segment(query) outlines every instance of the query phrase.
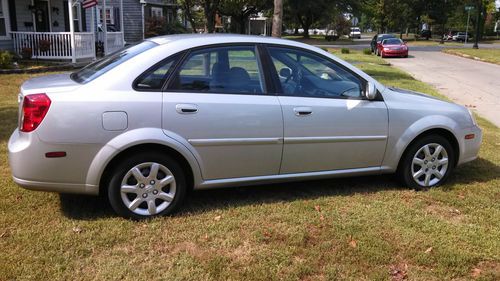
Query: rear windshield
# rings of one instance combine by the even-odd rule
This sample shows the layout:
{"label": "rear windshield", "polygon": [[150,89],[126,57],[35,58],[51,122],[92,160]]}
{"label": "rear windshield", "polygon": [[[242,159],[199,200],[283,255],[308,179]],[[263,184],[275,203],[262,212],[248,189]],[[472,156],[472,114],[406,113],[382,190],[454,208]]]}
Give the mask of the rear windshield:
{"label": "rear windshield", "polygon": [[399,39],[385,39],[383,42],[384,45],[397,45],[401,44],[401,40]]}
{"label": "rear windshield", "polygon": [[388,35],[388,34],[386,35],[380,35],[377,39],[378,42],[380,42],[384,40],[384,39],[393,38],[395,37],[392,35]]}
{"label": "rear windshield", "polygon": [[144,41],[140,43],[126,48],[111,54],[97,61],[92,63],[81,69],[71,74],[71,79],[79,83],[85,84],[93,80],[107,72],[117,66],[141,53],[158,45],[156,43],[149,41]]}

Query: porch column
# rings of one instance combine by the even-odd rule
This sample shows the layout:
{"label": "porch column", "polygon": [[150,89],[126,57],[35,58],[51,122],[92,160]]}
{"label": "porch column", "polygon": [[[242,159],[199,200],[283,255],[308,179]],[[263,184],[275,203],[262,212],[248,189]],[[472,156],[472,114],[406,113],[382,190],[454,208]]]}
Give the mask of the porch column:
{"label": "porch column", "polygon": [[123,14],[124,16],[123,5],[123,0],[120,0],[120,29],[122,37],[122,47],[123,47],[125,43],[124,36],[124,21]]}
{"label": "porch column", "polygon": [[74,24],[73,5],[73,0],[68,0],[68,12],[69,16],[70,34],[70,39],[72,58],[72,63],[76,63],[76,56],[75,43]]}
{"label": "porch column", "polygon": [[107,31],[106,8],[106,0],[103,0],[102,3],[102,23],[103,35],[103,39],[104,55],[107,55],[108,48],[107,45]]}

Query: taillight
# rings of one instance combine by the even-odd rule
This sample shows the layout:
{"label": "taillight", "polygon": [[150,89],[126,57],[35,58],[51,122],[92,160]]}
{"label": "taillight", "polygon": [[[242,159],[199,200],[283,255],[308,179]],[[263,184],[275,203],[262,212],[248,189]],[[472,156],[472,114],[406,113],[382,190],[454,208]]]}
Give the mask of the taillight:
{"label": "taillight", "polygon": [[24,97],[22,109],[22,115],[21,126],[20,130],[23,132],[30,132],[36,129],[40,124],[44,118],[49,109],[51,102],[50,98],[45,94],[32,94]]}

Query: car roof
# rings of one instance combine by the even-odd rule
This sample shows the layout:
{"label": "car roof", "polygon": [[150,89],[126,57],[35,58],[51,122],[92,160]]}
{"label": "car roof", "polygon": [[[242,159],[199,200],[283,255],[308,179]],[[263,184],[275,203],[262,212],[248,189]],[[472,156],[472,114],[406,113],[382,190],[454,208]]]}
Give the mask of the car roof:
{"label": "car roof", "polygon": [[184,34],[166,35],[145,39],[161,45],[177,42],[190,47],[204,46],[207,45],[229,43],[252,43],[275,44],[294,46],[311,49],[311,45],[309,45],[295,41],[271,37],[263,36],[232,34],[223,34],[218,33],[214,34]]}

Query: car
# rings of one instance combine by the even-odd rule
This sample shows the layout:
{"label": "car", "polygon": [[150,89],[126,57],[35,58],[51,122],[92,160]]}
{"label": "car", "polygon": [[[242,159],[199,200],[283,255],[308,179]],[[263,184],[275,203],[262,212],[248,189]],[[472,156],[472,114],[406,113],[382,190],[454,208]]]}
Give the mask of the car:
{"label": "car", "polygon": [[401,39],[395,38],[388,38],[390,39],[385,39],[377,46],[378,50],[377,52],[382,58],[389,57],[403,57],[407,58],[408,57],[409,49],[405,42],[404,43]]}
{"label": "car", "polygon": [[327,32],[326,31],[325,40],[330,41],[334,41],[340,38],[339,37],[339,36],[335,30],[329,30]]}
{"label": "car", "polygon": [[299,42],[260,36],[214,34],[210,35],[186,34],[150,38],[101,59],[73,73],[53,74],[29,79],[20,87],[19,124],[8,141],[9,162],[14,182],[22,187],[33,190],[96,195],[103,193],[117,214],[135,220],[171,214],[180,208],[189,191],[215,188],[364,175],[397,174],[406,186],[417,189],[434,187],[443,184],[456,166],[474,160],[480,148],[482,133],[470,111],[465,107],[418,93],[385,86],[354,66],[319,48]]}
{"label": "car", "polygon": [[359,27],[351,27],[350,29],[349,38],[354,38],[361,39],[361,32]]}
{"label": "car", "polygon": [[471,38],[472,40],[472,35],[470,33],[462,32],[457,32],[453,37],[452,35],[452,40],[455,41],[463,42],[467,40],[468,42]]}
{"label": "car", "polygon": [[371,41],[371,52],[377,54],[378,56],[378,44],[379,44],[385,39],[392,38],[396,38],[394,35],[390,34],[378,34],[374,36]]}
{"label": "car", "polygon": [[421,31],[420,36],[422,38],[426,38],[424,39],[428,40],[432,37],[432,33],[431,30],[425,29]]}
{"label": "car", "polygon": [[453,36],[455,36],[457,32],[455,31],[449,31],[448,33],[443,35],[443,40],[448,41],[449,41],[453,40]]}

